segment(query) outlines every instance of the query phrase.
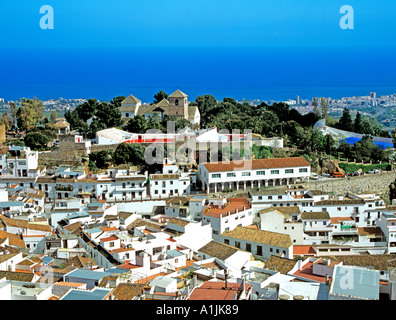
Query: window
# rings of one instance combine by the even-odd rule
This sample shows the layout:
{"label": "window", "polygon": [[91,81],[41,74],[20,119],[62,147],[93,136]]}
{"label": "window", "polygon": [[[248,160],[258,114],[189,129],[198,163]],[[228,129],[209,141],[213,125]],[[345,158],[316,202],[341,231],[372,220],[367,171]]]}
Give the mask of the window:
{"label": "window", "polygon": [[235,246],[236,248],[240,248],[240,242],[239,241],[235,241]]}
{"label": "window", "polygon": [[308,169],[306,168],[300,168],[299,171],[300,173],[304,173],[308,172]]}
{"label": "window", "polygon": [[265,175],[265,171],[258,171],[257,170],[256,175]]}
{"label": "window", "polygon": [[221,178],[221,174],[212,174],[212,178]]}
{"label": "window", "polygon": [[[213,234],[218,235],[218,231],[214,230],[213,229]],[[225,241],[226,241],[226,240],[225,239]]]}
{"label": "window", "polygon": [[257,255],[258,255],[262,256],[263,255],[262,250],[262,246],[259,246],[258,244],[257,249]]}
{"label": "window", "polygon": [[227,177],[236,177],[236,174],[232,172],[233,173],[227,173]]}
{"label": "window", "polygon": [[246,243],[246,251],[252,252],[251,251],[251,244],[250,243]]}
{"label": "window", "polygon": [[250,176],[251,175],[250,172],[242,172],[242,176]]}
{"label": "window", "polygon": [[229,245],[229,240],[228,239],[224,239],[224,243],[228,245]]}
{"label": "window", "polygon": [[295,171],[292,169],[286,169],[285,172],[287,174],[291,174]]}
{"label": "window", "polygon": [[179,100],[177,99],[175,99],[175,105],[178,106],[179,104]]}
{"label": "window", "polygon": [[271,170],[271,174],[279,174],[279,170]]}

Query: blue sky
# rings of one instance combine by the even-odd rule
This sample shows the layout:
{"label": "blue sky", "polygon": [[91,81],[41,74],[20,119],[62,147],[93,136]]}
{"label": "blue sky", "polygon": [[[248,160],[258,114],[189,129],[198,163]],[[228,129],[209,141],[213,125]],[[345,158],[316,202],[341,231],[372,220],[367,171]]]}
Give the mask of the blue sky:
{"label": "blue sky", "polygon": [[[97,47],[116,48],[179,47],[239,47],[284,47],[288,48],[311,47],[368,47],[377,46],[386,47],[395,45],[392,39],[395,35],[396,23],[394,16],[396,9],[396,2],[391,0],[374,1],[370,0],[302,0],[298,1],[288,0],[202,0],[198,1],[184,0],[147,0],[143,1],[127,0],[78,0],[2,0],[0,6],[0,28],[2,40],[0,44],[1,48],[92,48]],[[39,10],[42,5],[52,5],[55,13],[55,30],[40,30],[39,25],[40,15]],[[347,4],[353,6],[355,13],[355,30],[340,30],[339,21],[342,16],[339,12],[340,7]]]}
{"label": "blue sky", "polygon": [[[194,91],[194,95],[207,93],[243,97],[235,91],[245,87],[243,95],[252,97],[271,98],[271,85],[275,97],[282,87],[302,86],[312,94],[314,86],[337,87],[394,87],[395,59],[396,1],[390,0],[275,0],[203,0],[197,1],[183,0],[95,0],[0,0],[0,68],[3,74],[0,84],[0,97],[33,96],[46,97],[86,95],[111,98],[112,95],[133,93],[151,98],[152,94],[163,88],[170,90],[177,88]],[[42,5],[51,5],[54,9],[54,30],[42,30],[38,24],[42,15],[39,11]],[[342,30],[339,26],[342,5],[351,5],[354,9],[354,30]],[[301,91],[296,90],[282,95],[292,95]]]}

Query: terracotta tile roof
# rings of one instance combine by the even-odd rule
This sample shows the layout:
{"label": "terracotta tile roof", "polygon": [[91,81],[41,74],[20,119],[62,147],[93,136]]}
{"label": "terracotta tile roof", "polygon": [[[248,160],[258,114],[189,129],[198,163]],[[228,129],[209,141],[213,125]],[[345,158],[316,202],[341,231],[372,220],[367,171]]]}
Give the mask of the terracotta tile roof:
{"label": "terracotta tile roof", "polygon": [[[236,283],[228,282],[226,289],[225,282],[205,281],[201,286],[194,289],[190,295],[189,300],[233,300],[235,293],[238,297],[242,291],[242,283]],[[250,284],[245,284],[245,290],[250,290]]]}
{"label": "terracotta tile roof", "polygon": [[75,257],[70,258],[64,263],[66,266],[70,266],[72,265],[76,267],[83,268],[87,266],[92,266],[90,265],[96,266],[97,264],[93,259],[79,256],[75,256]]}
{"label": "terracotta tile roof", "polygon": [[328,212],[321,211],[319,212],[303,212],[301,215],[301,219],[304,220],[330,220],[330,216]]}
{"label": "terracotta tile roof", "polygon": [[358,227],[358,233],[361,235],[384,235],[383,232],[380,227]]}
{"label": "terracotta tile roof", "polygon": [[292,270],[296,263],[294,260],[281,257],[273,255],[271,255],[267,262],[265,264],[265,268],[279,272],[282,274],[286,274],[291,270]]}
{"label": "terracotta tile roof", "polygon": [[241,165],[241,161],[215,162],[205,163],[204,165],[209,172],[219,172],[230,171],[247,170],[270,169],[274,168],[297,167],[301,167],[310,166],[309,162],[302,157],[292,157],[288,158],[261,159],[251,160],[245,160]]}
{"label": "terracotta tile roof", "polygon": [[352,221],[354,220],[350,217],[332,217],[330,220],[331,224],[337,224],[342,222],[343,221]]}
{"label": "terracotta tile roof", "polygon": [[175,204],[179,205],[181,202],[181,205],[187,205],[192,197],[190,196],[191,197],[180,196],[176,196],[178,197],[173,197],[169,199],[167,199],[165,203],[168,204]]}
{"label": "terracotta tile roof", "polygon": [[56,286],[64,286],[76,288],[85,287],[86,285],[86,283],[69,282],[68,282],[61,281],[53,284]]}
{"label": "terracotta tile roof", "polygon": [[301,213],[300,208],[299,206],[284,206],[282,207],[275,207],[277,208],[275,209],[284,214],[290,215],[295,214],[299,214]]}
{"label": "terracotta tile roof", "polygon": [[190,223],[192,222],[178,218],[173,218],[167,221],[168,225],[169,223],[184,227],[185,226],[189,224]]}
{"label": "terracotta tile roof", "polygon": [[[307,279],[317,281],[323,283],[327,282],[325,276],[322,276],[313,274],[313,264],[312,262],[308,262],[303,266],[302,270],[300,270],[296,271],[293,275],[301,277]],[[329,281],[331,281],[331,279],[329,276]]]}
{"label": "terracotta tile roof", "polygon": [[15,246],[25,248],[25,243],[23,239],[18,235],[6,232],[7,231],[0,230],[0,239],[8,238],[9,240],[9,245],[11,246]]}
{"label": "terracotta tile roof", "polygon": [[63,228],[71,233],[73,233],[80,232],[82,229],[82,225],[79,221],[68,225]]}
{"label": "terracotta tile roof", "polygon": [[137,227],[146,226],[152,227],[152,228],[160,230],[164,228],[164,226],[160,224],[155,223],[148,220],[137,218],[137,219],[133,221],[130,225],[127,226],[127,230],[129,230]]}
{"label": "terracotta tile roof", "polygon": [[99,239],[103,242],[113,241],[117,240],[117,238],[113,236],[109,236],[111,237],[106,237]]}
{"label": "terracotta tile roof", "polygon": [[118,228],[116,227],[101,227],[100,229],[105,232],[114,231],[118,231]]}
{"label": "terracotta tile roof", "polygon": [[235,214],[235,213],[247,210],[251,208],[251,204],[249,200],[245,198],[229,198],[224,206],[220,207],[216,206],[210,206],[210,205],[204,209],[203,213],[205,216],[209,216],[218,218],[221,216],[226,216],[230,214]]}
{"label": "terracotta tile roof", "polygon": [[31,282],[33,279],[34,275],[35,274],[30,272],[4,271],[0,271],[0,278],[6,277],[7,280],[22,281]]}
{"label": "terracotta tile roof", "polygon": [[242,227],[237,227],[230,231],[226,231],[221,234],[223,237],[227,237],[249,241],[275,246],[286,248],[292,247],[292,242],[290,236],[286,234],[284,234],[262,230],[255,230],[250,228]]}
{"label": "terracotta tile roof", "polygon": [[7,254],[4,254],[0,255],[0,263],[2,263],[8,260],[13,258],[13,257],[17,255],[17,253],[11,253]]}
{"label": "terracotta tile roof", "polygon": [[175,180],[179,179],[179,174],[151,174],[150,176],[150,180]]}
{"label": "terracotta tile roof", "polygon": [[144,288],[144,284],[126,283],[120,283],[115,289],[113,293],[114,299],[117,300],[131,300],[138,295],[143,292]]}
{"label": "terracotta tile roof", "polygon": [[237,252],[239,251],[239,249],[235,247],[222,243],[214,241],[211,241],[204,246],[197,250],[200,252],[204,254],[208,255],[212,257],[215,257],[223,261],[227,259]]}
{"label": "terracotta tile roof", "polygon": [[343,262],[343,265],[356,266],[364,267],[371,266],[375,268],[373,269],[380,270],[386,270],[390,267],[396,267],[396,261],[394,261],[394,256],[390,254],[384,254],[380,255],[349,255],[331,256],[331,259],[336,261]]}
{"label": "terracotta tile roof", "polygon": [[31,223],[25,220],[17,219],[12,219],[7,217],[3,215],[0,215],[0,218],[6,226],[14,227],[18,227],[28,229],[42,231],[50,232],[52,231],[50,226],[46,224],[35,223]]}
{"label": "terracotta tile roof", "polygon": [[293,245],[293,255],[303,255],[301,256],[308,255],[316,255],[316,252],[312,246],[308,245]]}

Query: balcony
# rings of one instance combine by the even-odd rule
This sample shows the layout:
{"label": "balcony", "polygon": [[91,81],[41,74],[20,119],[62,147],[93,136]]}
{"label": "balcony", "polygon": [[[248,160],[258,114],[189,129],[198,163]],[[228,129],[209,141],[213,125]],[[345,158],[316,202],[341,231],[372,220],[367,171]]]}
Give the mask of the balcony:
{"label": "balcony", "polygon": [[60,185],[56,185],[55,188],[56,191],[66,191],[70,192],[73,191],[73,186],[71,185],[66,186]]}

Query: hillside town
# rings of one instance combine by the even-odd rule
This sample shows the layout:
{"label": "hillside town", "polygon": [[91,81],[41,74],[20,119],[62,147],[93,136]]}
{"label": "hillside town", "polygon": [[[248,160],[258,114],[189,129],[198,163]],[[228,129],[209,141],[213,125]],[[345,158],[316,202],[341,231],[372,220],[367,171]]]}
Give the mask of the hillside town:
{"label": "hillside town", "polygon": [[[55,137],[47,150],[36,150],[32,147],[15,143],[16,137],[3,135],[0,153],[0,300],[161,300],[396,300],[396,208],[387,190],[396,177],[392,164],[388,170],[360,170],[356,176],[347,176],[336,160],[332,160],[333,169],[316,168],[304,155],[290,154],[283,137],[267,137],[251,132],[223,132],[216,127],[201,127],[202,119],[199,104],[190,104],[186,94],[179,90],[153,104],[146,105],[133,95],[125,96],[118,106],[121,119],[125,124],[135,119],[172,116],[188,123],[177,132],[130,132],[116,126],[98,130],[92,139],[62,118],[56,120],[54,130]],[[130,146],[149,146],[194,150],[172,158],[169,152],[155,163],[144,166],[128,161],[93,168],[90,155]],[[245,155],[253,148],[269,148],[278,152],[278,156],[222,159],[207,157],[209,151],[219,150],[219,146],[239,146]],[[87,123],[94,123],[96,116],[87,116]]]}

